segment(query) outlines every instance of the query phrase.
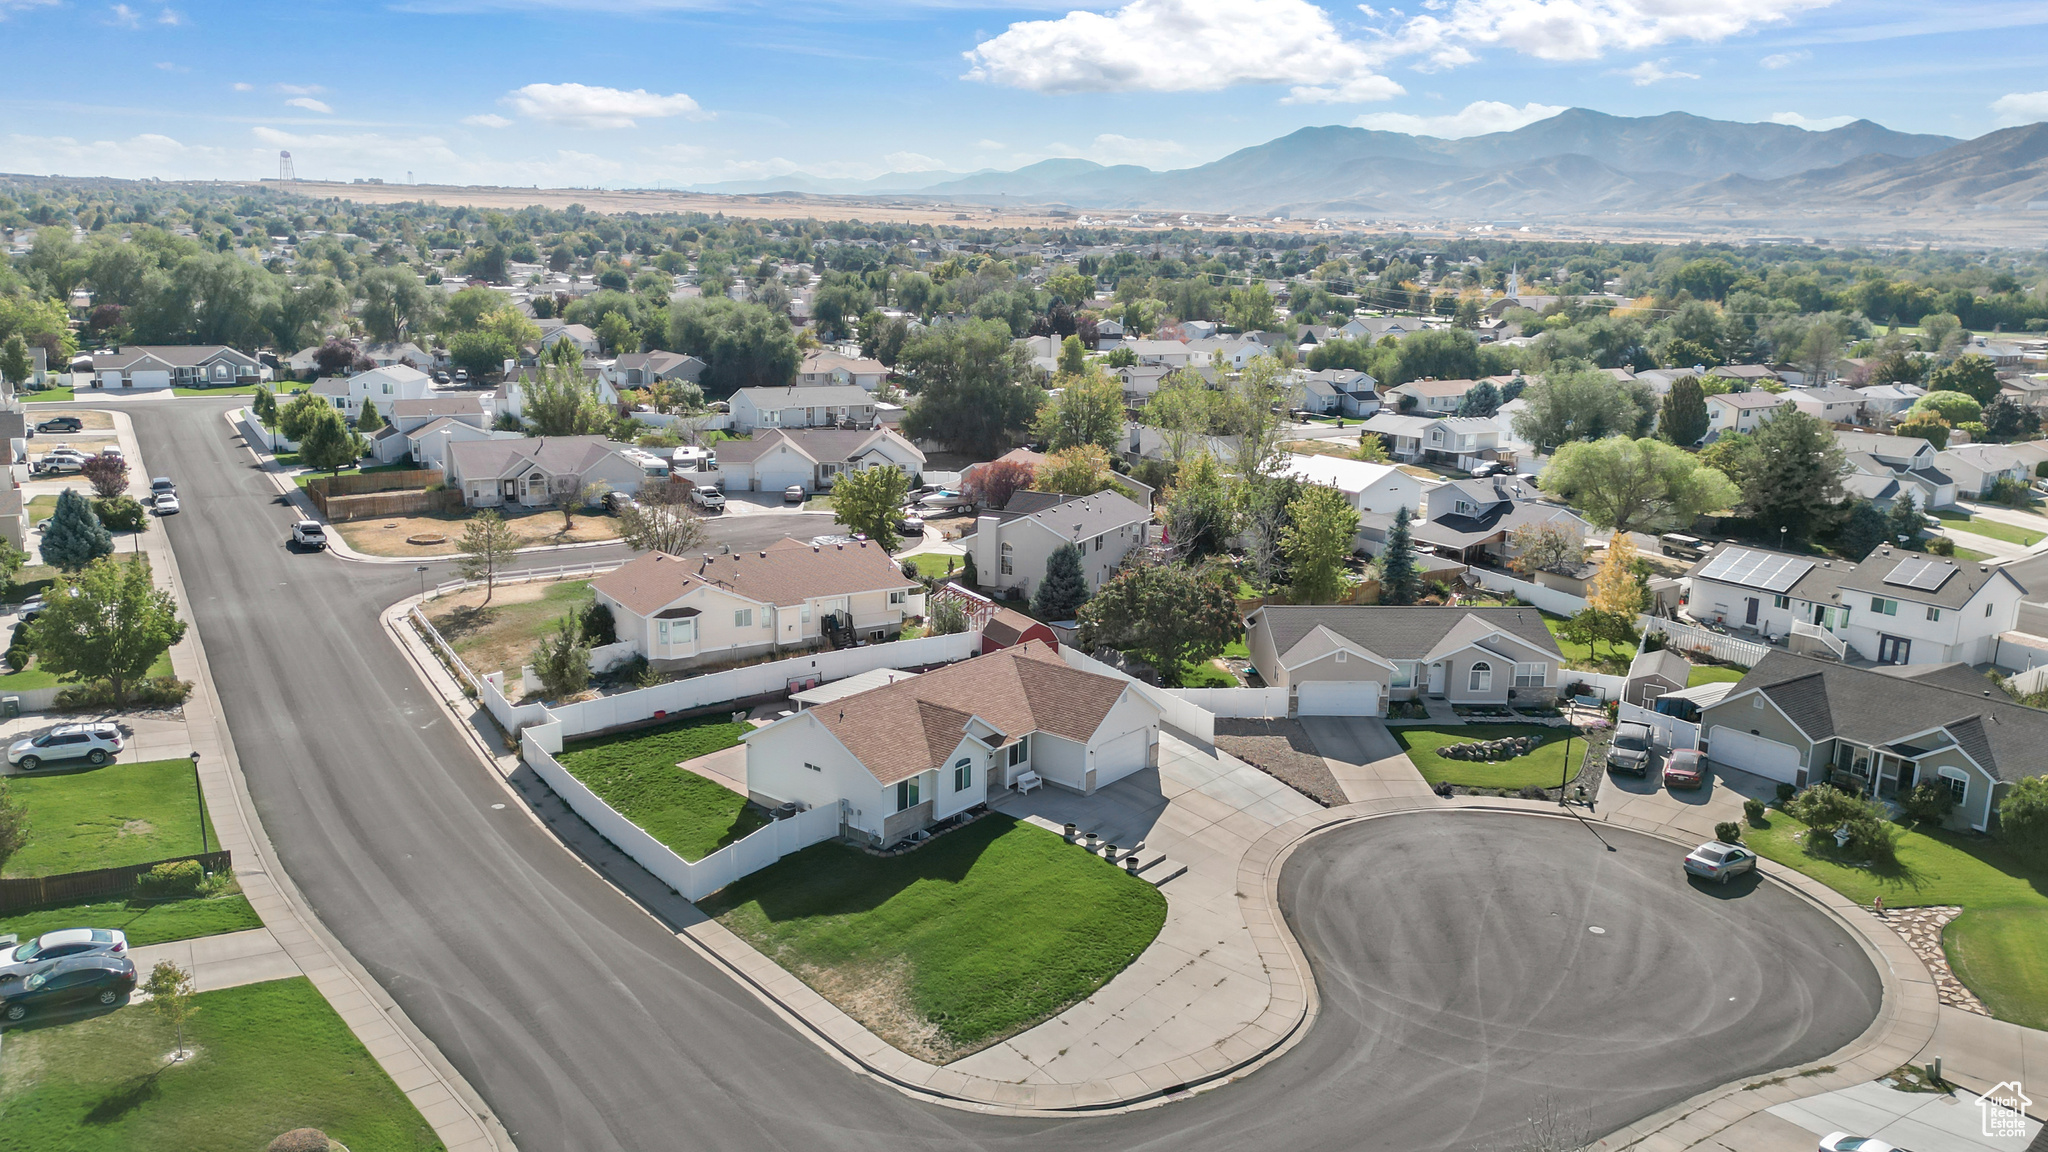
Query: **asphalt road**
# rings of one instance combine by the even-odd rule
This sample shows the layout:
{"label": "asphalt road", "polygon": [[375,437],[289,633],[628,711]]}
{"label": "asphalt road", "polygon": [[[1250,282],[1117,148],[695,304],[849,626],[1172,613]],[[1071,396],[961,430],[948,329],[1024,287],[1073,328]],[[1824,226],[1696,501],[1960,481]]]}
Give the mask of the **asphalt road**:
{"label": "asphalt road", "polygon": [[[381,609],[418,587],[410,566],[361,564],[285,550],[286,508],[209,402],[179,401],[128,405],[151,473],[178,479],[186,510],[167,524],[253,798],[283,863],[322,919],[490,1103],[527,1152],[684,1149],[1027,1149],[1464,1148],[1528,1111],[1533,1093],[1561,1092],[1615,1124],[1738,1074],[1833,1049],[1873,1014],[1877,983],[1838,929],[1769,887],[1729,902],[1684,887],[1667,847],[1629,837],[1608,857],[1571,825],[1521,818],[1477,836],[1447,817],[1404,817],[1338,833],[1302,851],[1284,879],[1285,898],[1317,966],[1325,1016],[1299,1048],[1243,1083],[1133,1115],[1052,1121],[989,1117],[921,1104],[841,1068],[579,862],[508,799],[375,621]],[[735,516],[716,533],[778,532]],[[1605,921],[1612,935],[1586,940],[1587,918]]]}

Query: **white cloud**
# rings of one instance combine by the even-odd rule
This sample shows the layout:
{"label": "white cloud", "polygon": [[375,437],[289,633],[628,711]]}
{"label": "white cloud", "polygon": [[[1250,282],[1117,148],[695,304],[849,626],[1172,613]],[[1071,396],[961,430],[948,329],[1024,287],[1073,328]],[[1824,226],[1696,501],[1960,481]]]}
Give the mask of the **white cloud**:
{"label": "white cloud", "polygon": [[515,122],[509,118],[494,114],[485,113],[462,117],[462,124],[485,128],[500,129],[510,126]]}
{"label": "white cloud", "polygon": [[1781,69],[1811,58],[1811,52],[1804,50],[1800,50],[1791,52],[1770,54],[1762,58],[1759,62],[1762,67],[1773,70]]}
{"label": "white cloud", "polygon": [[219,148],[187,145],[165,135],[145,134],[118,141],[18,135],[0,137],[0,154],[7,154],[9,167],[20,172],[106,176],[120,178],[214,178],[230,174],[243,177],[264,173],[265,156],[271,172],[275,174],[275,150]]}
{"label": "white cloud", "polygon": [[139,13],[126,4],[118,4],[111,7],[106,18],[106,22],[119,27],[136,28],[140,26],[141,18]]}
{"label": "white cloud", "polygon": [[170,26],[179,26],[186,23],[186,16],[170,8],[165,8],[160,13],[156,22],[161,25]]}
{"label": "white cloud", "polygon": [[1107,14],[1077,10],[1057,19],[1019,22],[965,54],[970,66],[965,78],[1039,92],[1128,91],[1212,91],[1243,84],[1291,83],[1330,92],[1328,99],[1386,99],[1402,91],[1398,84],[1374,73],[1379,60],[1365,44],[1344,38],[1323,9],[1305,0],[1134,0]]}
{"label": "white cloud", "polygon": [[1476,101],[1455,113],[1433,116],[1426,116],[1401,113],[1375,113],[1360,115],[1351,122],[1356,127],[1452,139],[1497,132],[1510,131],[1554,116],[1565,110],[1565,106],[1528,103],[1519,108],[1507,103],[1492,101]]}
{"label": "white cloud", "polygon": [[1004,143],[990,139],[982,139],[977,142],[977,147],[984,149],[994,149],[999,150],[1008,147]]}
{"label": "white cloud", "polygon": [[190,71],[190,67],[172,62],[158,62],[153,66],[160,70],[168,72],[184,73]]}
{"label": "white cloud", "polygon": [[1134,138],[1116,134],[1100,134],[1093,139],[1088,157],[1104,164],[1137,164],[1149,167],[1185,154],[1189,149],[1174,140]]}
{"label": "white cloud", "polygon": [[1647,86],[1668,80],[1696,80],[1700,78],[1698,74],[1675,70],[1667,70],[1663,66],[1669,62],[1669,58],[1659,60],[1642,62],[1618,73],[1629,78],[1635,86]]}
{"label": "white cloud", "polygon": [[559,84],[535,83],[510,92],[502,101],[525,116],[551,123],[590,128],[634,128],[638,119],[680,116],[692,119],[707,118],[695,100],[684,94],[661,95],[640,89],[630,91],[575,83]]}
{"label": "white cloud", "polygon": [[321,114],[332,114],[332,108],[324,102],[310,97],[296,97],[285,101],[287,106],[297,107]]}
{"label": "white cloud", "polygon": [[1856,117],[1847,115],[1819,118],[1809,118],[1794,112],[1780,112],[1769,115],[1768,122],[1791,126],[1811,131],[1826,131],[1844,126],[1855,121]]}
{"label": "white cloud", "polygon": [[0,20],[4,20],[10,13],[48,6],[55,6],[61,0],[0,0]]}
{"label": "white cloud", "polygon": [[1836,0],[1716,0],[1711,4],[1682,0],[1458,0],[1447,5],[1430,5],[1445,14],[1416,16],[1394,35],[1404,52],[1426,56],[1439,67],[1471,62],[1473,47],[1498,46],[1547,60],[1595,59],[1612,50],[1635,51],[1677,41],[1716,42],[1759,26],[1786,22],[1796,12],[1830,5]]}
{"label": "white cloud", "polygon": [[279,83],[274,86],[276,91],[284,94],[298,96],[312,96],[321,94],[327,91],[322,85],[298,85]]}
{"label": "white cloud", "polygon": [[941,170],[946,167],[944,162],[933,157],[910,151],[896,151],[883,156],[883,163],[892,171],[911,172]]}
{"label": "white cloud", "polygon": [[231,85],[232,90],[239,92],[253,91],[254,85],[246,82],[236,82]]}
{"label": "white cloud", "polygon": [[2048,91],[2027,93],[2012,93],[2001,97],[1992,103],[1991,108],[1998,116],[2001,122],[2008,125],[2029,123],[2048,120]]}

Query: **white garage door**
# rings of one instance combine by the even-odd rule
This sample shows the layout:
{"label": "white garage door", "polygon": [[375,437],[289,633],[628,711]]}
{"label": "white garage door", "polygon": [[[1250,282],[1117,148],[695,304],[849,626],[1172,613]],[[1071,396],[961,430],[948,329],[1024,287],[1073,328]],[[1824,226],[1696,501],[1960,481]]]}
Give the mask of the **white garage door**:
{"label": "white garage door", "polygon": [[1784,783],[1796,784],[1801,765],[1798,750],[1789,745],[1718,724],[1708,731],[1709,760],[1714,764],[1745,771]]}
{"label": "white garage door", "polygon": [[1305,716],[1376,716],[1379,709],[1379,683],[1370,680],[1357,682],[1327,681],[1311,681],[1300,684],[1297,691],[1298,713]]}
{"label": "white garage door", "polygon": [[1149,765],[1149,751],[1151,739],[1149,730],[1141,728],[1111,740],[1096,749],[1093,760],[1097,788],[1105,786]]}
{"label": "white garage door", "polygon": [[772,469],[757,472],[755,480],[755,490],[766,492],[780,492],[792,485],[801,485],[808,491],[813,478],[808,469],[797,469],[779,470]]}

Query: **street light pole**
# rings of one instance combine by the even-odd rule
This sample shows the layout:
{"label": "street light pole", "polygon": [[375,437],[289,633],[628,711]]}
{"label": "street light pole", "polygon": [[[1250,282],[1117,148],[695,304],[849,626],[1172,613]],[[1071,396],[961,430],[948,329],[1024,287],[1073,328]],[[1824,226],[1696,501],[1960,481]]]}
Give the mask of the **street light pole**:
{"label": "street light pole", "polygon": [[199,812],[198,819],[202,842],[202,855],[209,851],[206,827],[206,815],[203,791],[200,780],[199,767],[201,752],[193,751],[190,756],[194,769],[195,790]]}
{"label": "street light pole", "polygon": [[1572,775],[1570,764],[1570,751],[1575,733],[1574,729],[1568,728],[1564,754],[1564,759],[1560,787],[1560,794],[1559,801],[1561,806],[1568,807],[1568,800],[1566,791]]}
{"label": "street light pole", "polygon": [[415,571],[419,575],[421,586],[421,597],[424,602],[425,588],[424,582],[426,573],[428,570],[428,565],[417,565]]}

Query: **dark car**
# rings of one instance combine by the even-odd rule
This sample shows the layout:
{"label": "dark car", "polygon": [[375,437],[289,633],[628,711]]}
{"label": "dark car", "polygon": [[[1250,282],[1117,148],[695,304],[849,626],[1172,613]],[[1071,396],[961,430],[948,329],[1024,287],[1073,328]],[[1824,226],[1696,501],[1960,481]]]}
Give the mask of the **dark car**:
{"label": "dark car", "polygon": [[41,432],[56,432],[63,431],[70,432],[81,431],[83,427],[82,421],[79,417],[73,416],[60,415],[38,422],[35,426],[35,430]]}
{"label": "dark car", "polygon": [[1705,781],[1705,767],[1699,751],[1691,749],[1673,750],[1663,770],[1662,781],[1667,788],[1680,789],[1697,789],[1703,786]]}
{"label": "dark car", "polygon": [[118,1004],[132,992],[137,983],[136,969],[128,958],[109,954],[87,954],[58,959],[32,971],[17,983],[11,982],[0,990],[0,1018],[15,1023],[34,1013],[65,1003],[88,1002],[110,1007]]}
{"label": "dark car", "polygon": [[169,477],[156,477],[151,482],[151,489],[150,493],[152,497],[164,493],[175,493],[176,489],[175,483]]}

